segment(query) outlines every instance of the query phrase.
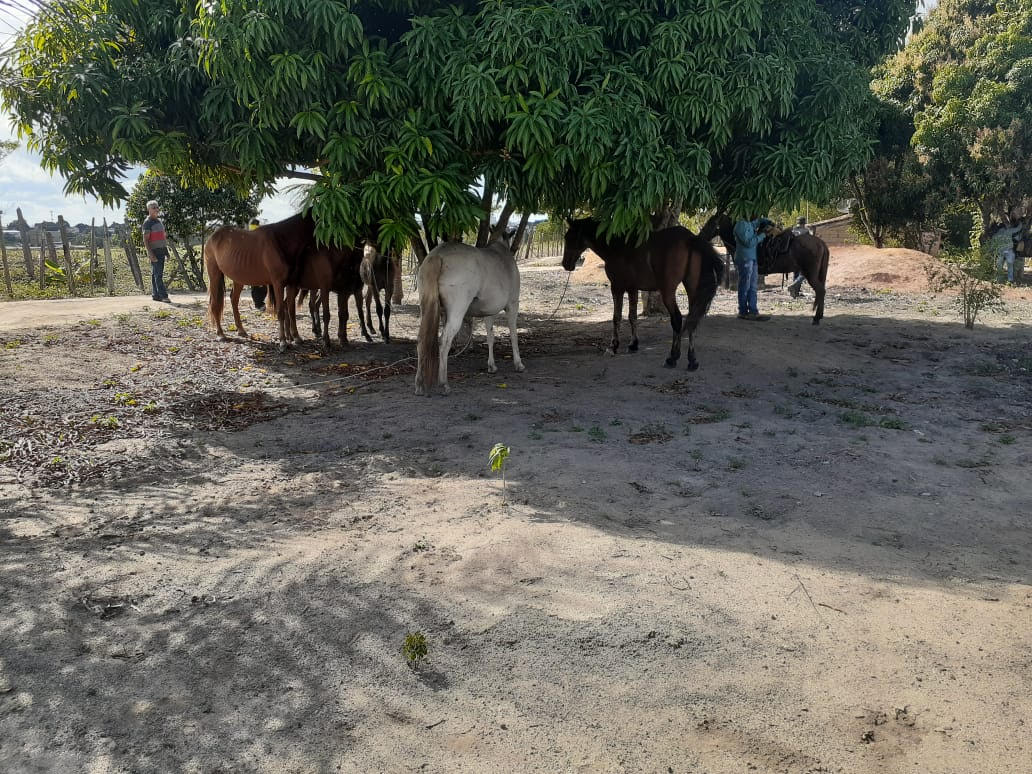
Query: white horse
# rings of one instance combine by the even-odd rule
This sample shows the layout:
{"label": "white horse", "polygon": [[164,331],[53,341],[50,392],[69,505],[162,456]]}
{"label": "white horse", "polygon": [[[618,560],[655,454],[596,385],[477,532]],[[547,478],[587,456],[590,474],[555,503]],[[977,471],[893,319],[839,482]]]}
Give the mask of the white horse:
{"label": "white horse", "polygon": [[[499,238],[483,249],[456,242],[445,243],[432,250],[419,267],[417,277],[421,315],[417,347],[416,395],[430,393],[435,385],[440,383],[443,393],[448,394],[447,373],[448,355],[455,337],[466,318],[484,318],[488,348],[488,372],[495,373],[493,322],[495,316],[505,311],[510,332],[514,367],[517,372],[524,371],[517,343],[517,322],[519,303],[520,277],[515,258],[507,243]],[[439,332],[442,316],[444,320],[444,333]]]}

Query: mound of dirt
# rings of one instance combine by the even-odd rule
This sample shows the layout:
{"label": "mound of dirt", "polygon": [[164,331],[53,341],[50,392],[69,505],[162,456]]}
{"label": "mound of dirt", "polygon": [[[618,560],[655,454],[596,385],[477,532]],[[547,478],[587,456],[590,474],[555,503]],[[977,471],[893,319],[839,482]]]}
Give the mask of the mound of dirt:
{"label": "mound of dirt", "polygon": [[876,248],[864,245],[832,246],[828,277],[828,287],[864,287],[874,289],[889,289],[902,292],[924,292],[928,291],[927,264],[935,260],[932,256],[919,251],[902,248]]}

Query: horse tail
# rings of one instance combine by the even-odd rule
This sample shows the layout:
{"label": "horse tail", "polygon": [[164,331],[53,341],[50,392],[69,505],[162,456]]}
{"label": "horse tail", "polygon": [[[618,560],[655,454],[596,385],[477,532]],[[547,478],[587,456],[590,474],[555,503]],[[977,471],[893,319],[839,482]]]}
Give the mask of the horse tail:
{"label": "horse tail", "polygon": [[[821,248],[821,253],[818,277],[822,290],[826,290],[826,282],[830,260],[830,251],[827,245],[823,240],[819,240]],[[815,296],[812,309],[816,310],[818,305],[818,295],[815,291]]]}
{"label": "horse tail", "polygon": [[225,275],[219,267],[214,254],[214,249],[210,240],[205,247],[205,261],[209,280],[208,299],[208,321],[219,327],[224,309],[226,284]]}
{"label": "horse tail", "polygon": [[439,363],[441,303],[439,287],[440,279],[443,268],[443,261],[440,255],[431,253],[424,261],[419,270],[420,277],[419,290],[420,324],[417,342],[417,356],[418,364],[417,383],[427,387],[436,382]]}
{"label": "horse tail", "polygon": [[699,254],[702,262],[700,273],[699,287],[696,300],[702,304],[702,314],[706,313],[716,294],[723,277],[724,269],[724,263],[711,242],[698,236],[693,236],[691,248]]}

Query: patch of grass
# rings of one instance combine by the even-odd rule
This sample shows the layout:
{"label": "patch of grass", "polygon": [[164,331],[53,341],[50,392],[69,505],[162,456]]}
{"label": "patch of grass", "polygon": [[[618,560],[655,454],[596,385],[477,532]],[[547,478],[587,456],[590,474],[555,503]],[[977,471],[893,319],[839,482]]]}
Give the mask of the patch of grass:
{"label": "patch of grass", "polygon": [[786,372],[789,377],[796,378],[799,376],[799,372],[797,368],[789,366],[786,370]]}
{"label": "patch of grass", "polygon": [[743,469],[747,466],[747,462],[744,458],[736,457],[732,457],[728,459],[728,466],[729,470],[739,470]]}
{"label": "patch of grass", "polygon": [[874,426],[878,423],[865,413],[858,411],[848,411],[841,414],[839,418],[841,423],[851,427],[856,428]]}
{"label": "patch of grass", "polygon": [[909,429],[907,423],[898,418],[890,417],[881,417],[878,422],[878,426],[886,429],[903,430]]}
{"label": "patch of grass", "polygon": [[153,413],[158,411],[159,409],[158,405],[154,401],[150,401],[142,406],[143,412],[148,413]]}
{"label": "patch of grass", "polygon": [[4,349],[9,350],[14,350],[20,347],[22,343],[19,339],[15,339],[4,342]]}
{"label": "patch of grass", "polygon": [[981,429],[986,432],[993,433],[1002,433],[1008,428],[1004,424],[993,422],[981,424]]}
{"label": "patch of grass", "polygon": [[120,313],[115,316],[116,322],[122,325],[128,324],[131,322],[132,318],[131,314],[127,313]]}
{"label": "patch of grass", "polygon": [[607,436],[606,432],[599,426],[593,426],[588,431],[588,435],[592,441],[600,443],[604,442],[606,440]]}
{"label": "patch of grass", "polygon": [[138,405],[138,402],[131,393],[123,392],[119,392],[114,395],[112,399],[117,405],[132,406]]}
{"label": "patch of grass", "polygon": [[689,453],[690,458],[697,462],[703,460],[704,456],[703,452],[699,449],[692,449]]}
{"label": "patch of grass", "polygon": [[474,422],[479,420],[482,418],[478,415],[473,413],[467,413],[465,416],[465,420],[468,422]]}
{"label": "patch of grass", "polygon": [[979,376],[990,377],[999,375],[1006,370],[998,363],[990,361],[984,361],[975,364],[968,369],[968,373],[972,375]]}
{"label": "patch of grass", "polygon": [[178,327],[186,328],[193,327],[200,328],[204,326],[204,318],[198,315],[194,315],[192,316],[182,317],[175,322]]}
{"label": "patch of grass", "polygon": [[405,635],[402,647],[402,653],[410,665],[417,665],[427,658],[428,654],[428,643],[424,633],[418,632],[410,632]]}
{"label": "patch of grass", "polygon": [[85,321],[85,323],[93,327],[97,327],[101,325],[102,321],[97,318],[92,318]]}
{"label": "patch of grass", "polygon": [[429,551],[431,547],[430,543],[426,539],[417,540],[413,547],[413,552],[422,552]]}
{"label": "patch of grass", "polygon": [[622,425],[623,424],[621,420],[619,419],[613,419],[609,424],[611,425],[609,426],[617,427]]}
{"label": "patch of grass", "polygon": [[580,432],[584,432],[584,428],[577,425],[572,425],[569,429],[570,432],[574,432],[578,433]]}
{"label": "patch of grass", "polygon": [[91,417],[90,423],[96,426],[112,429],[116,429],[121,426],[119,420],[114,416],[101,417],[100,415],[95,415]]}
{"label": "patch of grass", "polygon": [[1012,435],[1002,435],[997,439],[1000,444],[1007,445],[1011,445],[1016,443],[1016,438]]}
{"label": "patch of grass", "polygon": [[154,313],[153,317],[156,319],[165,319],[170,318],[171,314],[170,310],[166,309],[160,309]]}
{"label": "patch of grass", "polygon": [[59,342],[59,336],[55,333],[49,333],[45,334],[42,340],[44,346],[52,346]]}
{"label": "patch of grass", "polygon": [[178,354],[179,350],[180,352],[180,347],[176,346],[172,346],[168,348],[167,352],[172,355]]}
{"label": "patch of grass", "polygon": [[774,414],[788,418],[795,418],[800,412],[789,405],[775,404],[773,408]]}
{"label": "patch of grass", "polygon": [[705,408],[698,414],[687,418],[686,422],[690,424],[715,424],[726,420],[731,417],[731,412],[725,408],[715,409],[709,409]]}
{"label": "patch of grass", "polygon": [[673,437],[663,424],[647,424],[636,433],[631,434],[628,439],[630,443],[640,445],[656,442],[663,443],[670,441]]}
{"label": "patch of grass", "polygon": [[533,440],[541,440],[544,436],[539,432],[533,429],[528,435],[528,439]]}

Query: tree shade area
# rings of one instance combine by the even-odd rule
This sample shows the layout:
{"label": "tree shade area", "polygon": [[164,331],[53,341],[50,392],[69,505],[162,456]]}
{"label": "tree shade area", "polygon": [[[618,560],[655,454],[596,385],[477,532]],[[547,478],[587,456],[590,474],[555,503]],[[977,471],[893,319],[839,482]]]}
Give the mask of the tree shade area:
{"label": "tree shade area", "polygon": [[430,240],[476,227],[491,193],[519,208],[567,213],[589,208],[619,233],[645,232],[651,215],[677,202],[688,208],[716,206],[740,213],[826,197],[870,155],[869,67],[903,43],[914,1],[725,0],[502,2],[230,0],[195,5],[164,0],[56,0],[42,10],[9,51],[0,78],[0,94],[30,147],[66,179],[68,192],[91,193],[109,203],[126,197],[119,177],[137,163],[196,184],[258,187],[303,168],[317,175],[308,197],[322,234],[349,242],[369,222],[380,221],[385,236],[401,241],[417,235],[417,214]]}

